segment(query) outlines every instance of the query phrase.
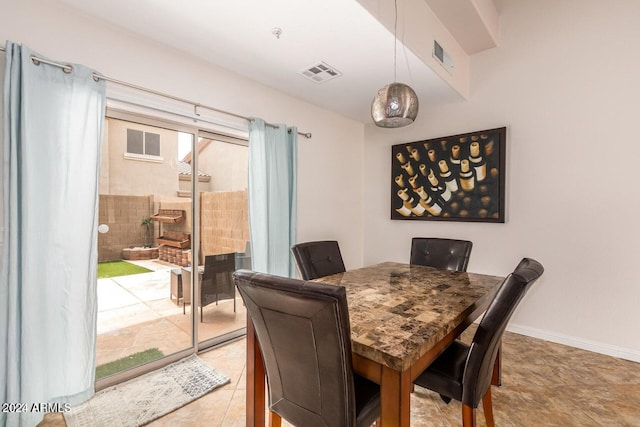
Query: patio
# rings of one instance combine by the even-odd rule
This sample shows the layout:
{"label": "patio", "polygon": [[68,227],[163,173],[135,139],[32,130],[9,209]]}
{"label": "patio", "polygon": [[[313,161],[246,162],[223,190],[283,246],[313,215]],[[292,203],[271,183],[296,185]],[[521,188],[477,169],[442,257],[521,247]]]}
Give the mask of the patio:
{"label": "patio", "polygon": [[[150,272],[102,279],[98,279],[97,289],[98,297],[97,340],[96,364],[100,365],[151,348],[158,348],[165,356],[191,346],[191,306],[187,303],[186,314],[183,314],[183,307],[170,299],[170,269],[181,267],[164,261],[154,260],[128,261],[153,271]],[[236,297],[236,312],[233,311],[233,300],[224,300],[204,307],[204,322],[198,322],[198,334],[200,341],[245,327],[246,313],[239,294]]]}

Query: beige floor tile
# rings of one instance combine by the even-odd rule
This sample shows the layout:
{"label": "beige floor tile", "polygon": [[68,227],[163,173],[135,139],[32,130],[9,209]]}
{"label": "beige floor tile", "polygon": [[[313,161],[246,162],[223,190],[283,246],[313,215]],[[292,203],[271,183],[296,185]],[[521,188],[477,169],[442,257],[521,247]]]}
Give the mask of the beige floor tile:
{"label": "beige floor tile", "polygon": [[[493,388],[493,402],[496,425],[504,427],[640,426],[640,364],[622,360],[506,332],[504,342],[503,387]],[[213,391],[205,396],[153,422],[150,426],[210,426],[239,427],[245,425],[245,339],[240,339],[199,355],[204,361],[230,377],[231,383]],[[437,394],[417,386],[411,401],[412,427],[453,427],[461,425],[461,407],[458,402],[444,403]],[[60,414],[49,414],[40,426],[53,427],[65,426]],[[477,413],[478,427],[486,426],[481,407]]]}
{"label": "beige floor tile", "polygon": [[[640,364],[508,332],[503,337],[503,386],[493,389],[495,424],[501,427],[596,426],[640,426]],[[186,315],[182,313],[182,307],[169,300],[168,279],[170,266],[156,263],[148,264],[156,273],[146,273],[144,284],[131,277],[105,282],[101,288],[103,293],[114,291],[113,298],[105,300],[99,315],[97,364],[101,364],[152,347],[157,347],[166,355],[190,347],[190,305],[186,306]],[[245,425],[246,370],[245,365],[245,339],[240,339],[199,355],[203,360],[230,378],[230,383],[183,407],[151,423],[152,426],[217,426],[232,427]],[[448,427],[461,425],[461,406],[457,401],[446,405],[436,393],[417,387],[411,399],[411,425],[417,427]],[[204,322],[198,322],[198,335],[203,339],[242,328],[246,326],[246,311],[238,295],[235,313],[232,299],[204,307]],[[40,426],[53,427],[65,426],[61,414],[48,414]],[[474,325],[460,337],[466,342],[470,342],[475,329]],[[477,412],[478,427],[486,426],[481,407]]]}

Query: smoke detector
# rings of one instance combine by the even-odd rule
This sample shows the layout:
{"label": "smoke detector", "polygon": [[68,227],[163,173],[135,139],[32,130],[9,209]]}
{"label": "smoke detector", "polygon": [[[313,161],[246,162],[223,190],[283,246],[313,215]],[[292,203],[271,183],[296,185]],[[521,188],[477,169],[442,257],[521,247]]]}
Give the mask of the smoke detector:
{"label": "smoke detector", "polygon": [[309,79],[317,83],[323,83],[325,82],[341,76],[343,74],[333,67],[329,65],[324,62],[319,62],[306,68],[299,73]]}

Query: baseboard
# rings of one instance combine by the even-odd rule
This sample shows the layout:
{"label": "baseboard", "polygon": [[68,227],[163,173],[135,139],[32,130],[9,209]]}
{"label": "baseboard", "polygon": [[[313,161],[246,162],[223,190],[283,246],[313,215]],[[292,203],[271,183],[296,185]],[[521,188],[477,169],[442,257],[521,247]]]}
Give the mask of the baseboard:
{"label": "baseboard", "polygon": [[519,325],[512,324],[507,327],[508,331],[561,344],[623,359],[635,362],[640,363],[640,351],[633,350],[592,341],[538,329]]}

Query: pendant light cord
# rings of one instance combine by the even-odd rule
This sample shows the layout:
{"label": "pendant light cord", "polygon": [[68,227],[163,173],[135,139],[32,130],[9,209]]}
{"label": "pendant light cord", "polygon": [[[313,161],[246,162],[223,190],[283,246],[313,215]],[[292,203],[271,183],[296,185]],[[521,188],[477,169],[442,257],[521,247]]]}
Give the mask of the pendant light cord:
{"label": "pendant light cord", "polygon": [[395,12],[394,23],[394,82],[397,82],[397,74],[396,76],[397,70],[397,14],[398,16],[397,9],[397,0],[395,0],[394,3]]}

